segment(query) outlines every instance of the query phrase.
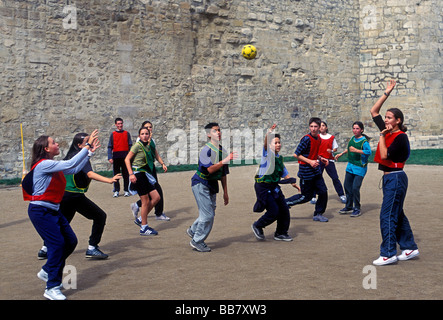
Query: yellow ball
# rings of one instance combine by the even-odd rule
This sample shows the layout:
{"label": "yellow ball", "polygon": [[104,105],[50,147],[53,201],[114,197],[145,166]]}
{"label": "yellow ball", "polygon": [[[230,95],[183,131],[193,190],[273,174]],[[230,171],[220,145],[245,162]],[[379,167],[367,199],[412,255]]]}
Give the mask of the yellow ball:
{"label": "yellow ball", "polygon": [[255,58],[257,53],[257,49],[252,45],[245,45],[242,50],[242,53],[243,57],[249,60],[253,59]]}

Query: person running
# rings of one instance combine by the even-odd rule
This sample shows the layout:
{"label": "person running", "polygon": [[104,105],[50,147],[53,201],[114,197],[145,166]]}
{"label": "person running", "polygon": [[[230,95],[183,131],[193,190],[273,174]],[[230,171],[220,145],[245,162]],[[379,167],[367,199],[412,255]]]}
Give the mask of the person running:
{"label": "person running", "polygon": [[74,250],[78,242],[77,238],[67,220],[59,210],[66,184],[65,174],[75,174],[81,171],[91,155],[99,146],[98,138],[98,130],[94,130],[84,148],[75,156],[69,160],[56,161],[52,159],[60,153],[59,146],[51,136],[40,136],[33,144],[32,151],[31,170],[24,178],[22,182],[23,199],[30,202],[28,208],[28,215],[34,227],[47,247],[47,262],[38,273],[38,278],[46,282],[46,287],[43,296],[51,300],[65,300],[66,296],[60,292],[62,282],[63,270],[66,260]]}
{"label": "person running", "polygon": [[[76,174],[65,175],[67,183],[64,195],[59,208],[70,224],[76,212],[78,212],[86,218],[93,221],[92,229],[89,241],[89,245],[86,251],[86,258],[93,259],[107,259],[108,255],[104,253],[100,250],[98,245],[101,240],[105,225],[107,216],[105,212],[91,200],[87,198],[85,194],[88,190],[91,180],[94,180],[111,184],[122,177],[119,173],[112,178],[108,178],[95,173],[92,169],[91,162],[88,160],[82,170]],[[89,139],[89,135],[85,133],[77,133],[74,137],[69,150],[67,154],[63,160],[69,160],[84,148]],[[47,258],[47,249],[45,245],[39,250],[38,259],[43,259]]]}
{"label": "person running", "polygon": [[185,232],[191,237],[190,246],[199,252],[210,252],[211,248],[206,245],[205,241],[209,235],[213,226],[215,215],[217,193],[219,192],[219,185],[218,181],[221,181],[223,192],[224,205],[228,205],[229,201],[227,182],[227,174],[229,174],[229,170],[228,166],[230,161],[236,159],[237,155],[235,152],[227,153],[220,144],[221,136],[220,126],[216,122],[211,122],[204,127],[209,141],[205,145],[200,152],[197,171],[191,179],[191,186],[198,208],[198,217],[194,222]]}
{"label": "person running", "polygon": [[[155,219],[162,221],[170,221],[170,217],[166,216],[164,212],[164,200],[163,191],[159,183],[157,175],[156,167],[154,165],[153,170],[153,177],[157,180],[155,187],[160,196],[160,201],[156,204],[154,214],[155,212]],[[157,150],[155,141],[152,137],[153,129],[152,123],[147,120],[142,123],[142,127],[149,128],[151,137],[150,140],[150,147],[152,151],[155,155],[155,159],[159,162],[162,167],[163,171],[166,173],[168,169],[166,165]],[[141,200],[136,201],[138,202],[131,203],[130,207],[135,218],[137,218],[141,205]],[[139,138],[136,139],[139,141]]]}
{"label": "person running", "polygon": [[134,144],[125,159],[125,163],[129,174],[130,184],[127,189],[131,190],[132,189],[137,192],[140,198],[141,202],[140,219],[136,218],[134,221],[140,228],[140,235],[144,236],[151,235],[158,235],[158,232],[149,226],[147,221],[149,212],[153,209],[160,199],[160,196],[155,187],[156,179],[152,176],[154,164],[154,155],[149,145],[150,143],[150,130],[144,127],[139,129],[139,136],[140,140]]}
{"label": "person running", "polygon": [[320,170],[320,162],[323,162],[326,167],[329,162],[326,158],[319,156],[318,152],[319,150],[321,141],[319,135],[319,129],[321,125],[321,118],[314,117],[309,120],[309,133],[302,137],[294,153],[294,157],[299,161],[299,167],[298,176],[300,180],[301,193],[292,196],[286,199],[286,201],[289,207],[308,202],[309,202],[316,193],[318,196],[315,206],[313,221],[323,222],[327,222],[330,220],[322,214],[326,211],[328,196],[327,188]]}
{"label": "person running", "polygon": [[[374,159],[379,164],[378,168],[383,172],[382,183],[383,181],[383,199],[380,212],[380,225],[382,240],[380,247],[380,257],[372,262],[378,266],[395,263],[399,260],[408,260],[419,256],[419,252],[409,221],[404,212],[403,208],[408,186],[408,179],[406,174],[403,169],[406,161],[410,154],[410,148],[408,136],[406,134],[407,129],[404,124],[404,116],[401,110],[397,108],[391,108],[386,111],[384,122],[382,117],[379,113],[382,106],[387,99],[394,88],[396,83],[394,80],[390,80],[384,93],[377,101],[371,109],[370,112],[374,122],[380,130],[380,138]],[[397,256],[397,242],[403,253]]]}
{"label": "person running", "polygon": [[367,172],[368,159],[371,154],[371,149],[369,143],[370,138],[364,134],[364,126],[362,122],[357,121],[352,124],[352,130],[354,135],[349,141],[347,149],[341,153],[334,156],[336,160],[345,154],[348,154],[348,163],[346,168],[346,172],[344,184],[346,195],[346,206],[338,212],[341,214],[345,214],[350,213],[350,217],[357,217],[361,215],[360,191],[363,180]]}
{"label": "person running", "polygon": [[[321,143],[319,150],[319,156],[326,158],[329,162],[328,166],[326,166],[320,161],[320,169],[323,175],[325,168],[327,173],[331,179],[335,190],[342,203],[346,203],[346,197],[340,180],[336,169],[335,162],[334,154],[337,150],[338,146],[335,136],[331,135],[328,131],[328,126],[325,121],[321,121],[320,132]],[[313,204],[315,204],[317,200],[314,196],[310,202]]]}
{"label": "person running", "polygon": [[[255,177],[255,183],[254,187],[257,199],[253,211],[258,212],[267,211],[259,219],[252,224],[252,229],[255,236],[258,240],[265,240],[263,229],[277,220],[277,225],[274,234],[274,240],[283,241],[293,241],[292,237],[289,236],[288,232],[290,224],[290,213],[283,194],[279,185],[283,181],[280,179],[291,179],[287,170],[283,162],[283,157],[279,153],[281,149],[281,140],[280,135],[274,133],[276,126],[274,123],[271,127],[265,137],[264,142],[263,151],[258,171]],[[300,190],[295,182],[295,178],[292,178],[292,186]]]}

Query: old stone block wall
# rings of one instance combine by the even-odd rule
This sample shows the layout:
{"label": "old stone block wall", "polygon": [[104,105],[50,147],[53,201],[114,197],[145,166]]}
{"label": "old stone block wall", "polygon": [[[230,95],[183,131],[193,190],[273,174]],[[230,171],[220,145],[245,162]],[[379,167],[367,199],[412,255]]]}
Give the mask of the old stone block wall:
{"label": "old stone block wall", "polygon": [[[318,116],[326,120],[343,149],[352,133],[350,129],[353,120],[364,120],[372,131],[368,110],[389,77],[396,77],[400,84],[388,104],[399,104],[406,114],[413,148],[441,147],[441,79],[442,2],[435,0],[416,0],[413,5],[404,0],[363,1],[349,0],[252,0],[248,1],[232,0],[84,0],[72,1],[40,0],[18,1],[0,0],[0,120],[2,125],[0,145],[0,179],[21,176],[23,162],[20,135],[20,123],[23,127],[26,166],[28,167],[32,143],[40,134],[52,135],[60,144],[63,156],[67,150],[75,133],[100,128],[102,146],[94,158],[93,164],[96,170],[107,170],[106,147],[116,117],[122,117],[126,128],[135,137],[142,122],[148,119],[153,122],[155,139],[166,164],[195,163],[196,152],[205,140],[200,128],[210,121],[218,121],[225,131],[225,145],[233,147],[238,136],[244,140],[240,151],[243,158],[251,158],[260,153],[262,135],[272,123],[277,123],[284,142],[283,154],[290,155],[307,129],[307,121],[312,116]],[[241,47],[250,42],[258,48],[257,59],[249,61],[241,57]]]}
{"label": "old stone block wall", "polygon": [[[443,144],[442,126],[443,116],[442,108],[443,104],[443,41],[443,2],[436,0],[419,0],[415,1],[401,0],[369,0],[360,2],[360,13],[361,25],[359,29],[360,39],[360,80],[361,94],[360,105],[362,113],[362,119],[366,120],[370,128],[368,132],[375,135],[375,128],[371,128],[372,124],[367,112],[379,96],[383,93],[387,80],[396,79],[398,84],[383,108],[398,107],[403,111],[410,141],[413,148],[441,148]],[[374,139],[372,143],[375,148],[378,139]]]}

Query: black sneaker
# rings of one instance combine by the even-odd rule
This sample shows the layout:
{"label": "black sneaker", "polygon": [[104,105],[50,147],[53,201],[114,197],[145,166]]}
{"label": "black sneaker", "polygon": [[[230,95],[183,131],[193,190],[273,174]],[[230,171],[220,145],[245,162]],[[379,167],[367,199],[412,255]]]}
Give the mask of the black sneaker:
{"label": "black sneaker", "polygon": [[357,217],[361,215],[362,214],[360,210],[361,209],[354,209],[350,216],[351,217]]}
{"label": "black sneaker", "polygon": [[258,240],[265,240],[265,235],[264,237],[263,229],[258,227],[257,228],[254,222],[251,227],[252,227],[253,232],[255,236]]}
{"label": "black sneaker", "polygon": [[47,252],[43,250],[40,249],[38,253],[38,258],[39,260],[43,260],[47,259]]}
{"label": "black sneaker", "polygon": [[97,247],[95,247],[95,248],[91,250],[89,248],[86,252],[86,258],[93,259],[101,260],[109,258],[108,257],[108,255],[104,253]]}
{"label": "black sneaker", "polygon": [[287,234],[281,234],[279,235],[275,234],[274,236],[274,240],[281,241],[285,241],[289,242],[294,240]]}
{"label": "black sneaker", "polygon": [[349,209],[345,207],[346,208],[344,208],[340,210],[339,209],[339,214],[349,214],[353,212],[353,211],[352,207],[351,209]]}

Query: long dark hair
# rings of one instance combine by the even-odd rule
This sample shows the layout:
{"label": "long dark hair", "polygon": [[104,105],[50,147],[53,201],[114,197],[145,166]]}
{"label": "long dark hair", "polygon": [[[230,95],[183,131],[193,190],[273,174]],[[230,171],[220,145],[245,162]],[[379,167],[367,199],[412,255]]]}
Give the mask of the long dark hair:
{"label": "long dark hair", "polygon": [[32,148],[31,168],[39,161],[42,159],[48,159],[48,155],[45,149],[48,145],[48,140],[49,136],[43,135],[36,139],[35,141]]}
{"label": "long dark hair", "polygon": [[359,127],[362,131],[362,136],[364,136],[368,142],[371,138],[365,134],[363,134],[364,130],[364,126],[362,122],[360,121],[356,121],[352,124],[352,128],[354,125],[358,125]]}
{"label": "long dark hair", "polygon": [[88,136],[90,136],[86,133],[77,133],[74,137],[70,147],[67,154],[63,160],[68,160],[75,156],[81,149],[78,145],[83,143],[84,139]]}
{"label": "long dark hair", "polygon": [[406,132],[407,130],[407,128],[404,124],[404,116],[401,110],[397,108],[391,108],[387,110],[388,113],[388,111],[394,114],[395,119],[400,119],[401,121],[398,126],[401,131]]}

